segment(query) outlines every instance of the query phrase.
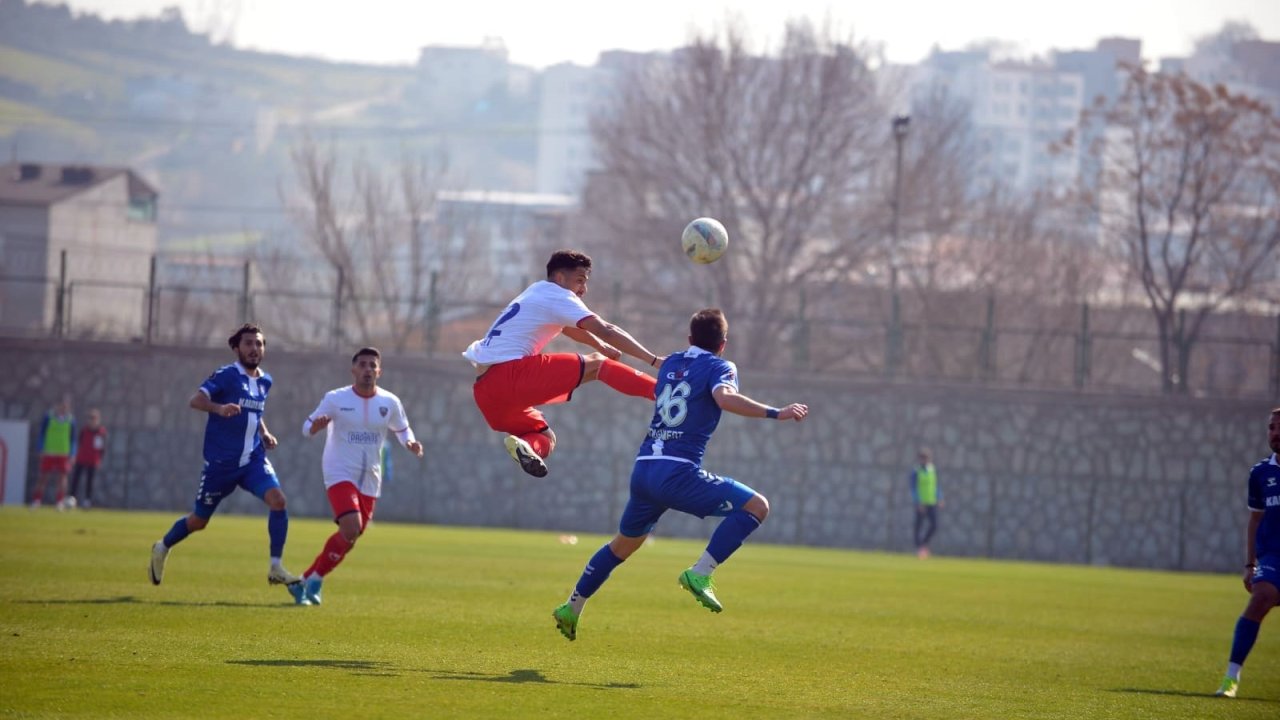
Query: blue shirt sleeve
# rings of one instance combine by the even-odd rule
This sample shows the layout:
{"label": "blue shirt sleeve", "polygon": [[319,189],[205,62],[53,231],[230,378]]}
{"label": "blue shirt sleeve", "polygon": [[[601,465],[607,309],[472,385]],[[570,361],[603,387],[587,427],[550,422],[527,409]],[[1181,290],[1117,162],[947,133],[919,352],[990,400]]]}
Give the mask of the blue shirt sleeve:
{"label": "blue shirt sleeve", "polygon": [[735,392],[739,391],[738,373],[735,365],[730,361],[719,359],[717,365],[713,370],[713,378],[710,385],[711,389],[721,385],[729,385]]}
{"label": "blue shirt sleeve", "polygon": [[1249,508],[1253,510],[1261,511],[1265,510],[1265,499],[1262,485],[1261,468],[1264,466],[1260,464],[1251,470],[1248,486],[1248,498],[1247,503]]}
{"label": "blue shirt sleeve", "polygon": [[225,386],[225,381],[226,373],[221,369],[211,374],[200,386],[200,389],[204,391],[212,401],[222,403],[223,393]]}
{"label": "blue shirt sleeve", "polygon": [[39,440],[38,445],[38,452],[43,453],[49,422],[50,424],[50,413],[46,413],[42,419],[41,428],[38,436]]}
{"label": "blue shirt sleeve", "polygon": [[910,493],[913,503],[918,503],[917,470],[913,468],[909,473],[908,478]]}

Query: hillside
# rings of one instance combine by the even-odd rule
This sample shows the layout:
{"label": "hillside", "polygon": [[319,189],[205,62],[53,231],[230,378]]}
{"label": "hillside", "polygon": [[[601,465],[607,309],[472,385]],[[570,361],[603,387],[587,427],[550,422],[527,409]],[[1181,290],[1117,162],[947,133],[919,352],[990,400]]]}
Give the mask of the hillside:
{"label": "hillside", "polygon": [[232,231],[279,236],[288,235],[288,218],[279,205],[294,180],[288,154],[304,133],[332,142],[347,158],[358,152],[374,161],[390,163],[407,153],[446,151],[456,168],[494,168],[465,174],[484,186],[521,189],[521,163],[532,158],[532,134],[513,145],[508,136],[500,146],[464,118],[440,117],[413,102],[419,77],[417,67],[358,65],[240,50],[211,42],[207,36],[192,32],[178,11],[168,11],[157,18],[127,22],[74,14],[64,6],[29,5],[19,0],[0,0],[0,138],[22,160],[128,165],[142,170],[161,189],[161,238],[165,244]]}

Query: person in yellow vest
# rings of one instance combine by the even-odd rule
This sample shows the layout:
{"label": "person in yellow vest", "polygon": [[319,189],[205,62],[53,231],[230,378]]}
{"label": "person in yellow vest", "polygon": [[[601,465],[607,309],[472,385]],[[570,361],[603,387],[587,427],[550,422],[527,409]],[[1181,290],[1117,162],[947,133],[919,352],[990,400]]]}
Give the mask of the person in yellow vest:
{"label": "person in yellow vest", "polygon": [[937,528],[937,510],[943,506],[941,489],[938,484],[937,473],[929,449],[921,448],[918,455],[919,463],[910,474],[910,487],[915,510],[914,536],[918,558],[923,559],[930,557],[929,543]]}
{"label": "person in yellow vest", "polygon": [[47,482],[51,477],[56,478],[57,486],[56,505],[58,510],[64,510],[67,491],[68,474],[71,467],[71,459],[75,453],[76,433],[76,423],[72,413],[70,400],[65,397],[44,417],[38,437],[40,462],[39,475],[32,497],[32,508],[38,507],[42,504]]}

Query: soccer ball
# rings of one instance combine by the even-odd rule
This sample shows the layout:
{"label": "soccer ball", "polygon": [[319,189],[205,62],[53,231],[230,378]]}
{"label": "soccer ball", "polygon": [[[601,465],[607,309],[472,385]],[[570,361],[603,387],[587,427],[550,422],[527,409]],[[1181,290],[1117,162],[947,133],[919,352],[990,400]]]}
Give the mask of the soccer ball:
{"label": "soccer ball", "polygon": [[728,242],[727,232],[722,224],[713,218],[703,217],[694,220],[687,225],[682,234],[681,241],[684,252],[694,263],[705,264],[712,263],[721,257],[727,248]]}

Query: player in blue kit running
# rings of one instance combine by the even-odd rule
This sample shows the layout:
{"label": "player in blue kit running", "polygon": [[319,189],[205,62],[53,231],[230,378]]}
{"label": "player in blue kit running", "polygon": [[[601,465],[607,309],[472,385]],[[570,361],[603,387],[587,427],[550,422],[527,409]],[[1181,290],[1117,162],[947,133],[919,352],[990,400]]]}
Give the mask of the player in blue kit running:
{"label": "player in blue kit running", "polygon": [[1249,516],[1246,535],[1246,562],[1244,566],[1243,583],[1251,597],[1236,625],[1226,675],[1215,695],[1234,699],[1237,694],[1241,669],[1256,640],[1262,621],[1271,609],[1280,603],[1280,466],[1276,457],[1280,452],[1280,406],[1271,411],[1268,432],[1269,447],[1274,453],[1254,466],[1250,473],[1248,488]]}
{"label": "player in blue kit running", "polygon": [[246,323],[227,340],[238,361],[220,368],[202,383],[189,402],[191,408],[208,414],[203,447],[204,467],[192,512],[176,521],[164,537],[153,545],[149,570],[152,584],[161,584],[169,550],[191,533],[204,529],[221,501],[241,486],[263,500],[269,507],[268,527],[270,546],[269,583],[290,585],[302,580],[282,567],[281,558],[286,540],[288,525],[285,496],[265,451],[277,446],[276,438],[269,432],[262,416],[273,379],[259,367],[265,352],[265,338],[260,328]]}
{"label": "player in blue kit running", "polygon": [[766,498],[749,487],[730,478],[710,474],[701,468],[702,455],[724,411],[748,417],[801,421],[809,413],[806,405],[793,403],[779,409],[766,406],[739,393],[736,365],[720,357],[727,339],[728,324],[720,309],[703,309],[690,319],[690,349],[670,355],[659,368],[655,412],[633,468],[630,484],[630,498],[622,514],[617,535],[590,559],[567,602],[552,611],[559,631],[572,642],[576,637],[577,624],[586,602],[607,579],[613,570],[641,547],[661,516],[670,508],[699,517],[723,516],[700,559],[680,575],[677,582],[713,613],[723,609],[716,596],[711,576],[765,519],[770,509]]}

